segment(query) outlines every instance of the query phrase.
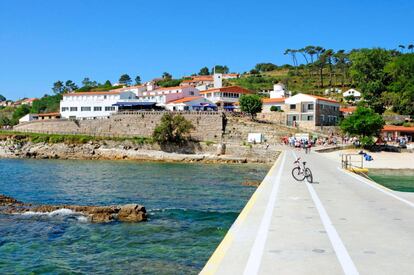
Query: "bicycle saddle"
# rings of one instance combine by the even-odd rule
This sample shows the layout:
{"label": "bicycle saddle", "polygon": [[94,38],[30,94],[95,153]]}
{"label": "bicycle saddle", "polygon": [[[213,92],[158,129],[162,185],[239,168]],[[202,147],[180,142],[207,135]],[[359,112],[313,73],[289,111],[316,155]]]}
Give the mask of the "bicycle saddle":
{"label": "bicycle saddle", "polygon": [[302,165],[306,165],[306,161],[302,163],[304,164]]}

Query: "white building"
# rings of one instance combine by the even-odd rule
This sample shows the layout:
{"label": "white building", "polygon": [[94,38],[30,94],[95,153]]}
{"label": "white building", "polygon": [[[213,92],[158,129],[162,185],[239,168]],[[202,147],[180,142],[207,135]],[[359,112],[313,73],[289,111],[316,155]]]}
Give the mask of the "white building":
{"label": "white building", "polygon": [[192,97],[188,97],[180,99],[170,102],[166,105],[166,109],[172,111],[203,111],[216,110],[218,106],[209,100],[201,96],[194,96]]}
{"label": "white building", "polygon": [[241,95],[246,94],[252,94],[252,92],[251,91],[241,87],[237,86],[228,86],[230,87],[215,88],[200,92],[201,95],[207,99],[211,101],[217,105],[217,107],[227,108],[229,109],[235,106],[235,104],[239,102],[239,99]]}
{"label": "white building", "polygon": [[26,114],[26,115],[22,117],[19,119],[19,123],[32,122],[30,121],[38,120],[38,115],[36,114]]}
{"label": "white building", "polygon": [[263,98],[262,101],[263,104],[262,108],[262,112],[266,113],[271,112],[272,105],[273,106],[275,106],[276,110],[282,111],[284,109],[283,107],[285,104],[285,98],[281,97],[282,98]]}
{"label": "white building", "polygon": [[288,93],[285,88],[283,84],[279,83],[277,84],[275,84],[273,89],[274,90],[270,91],[270,98],[284,98],[288,96]]}
{"label": "white building", "polygon": [[351,88],[351,89],[348,90],[343,93],[343,96],[344,98],[352,96],[356,99],[354,100],[357,101],[361,99],[361,94],[360,92],[356,90]]}
{"label": "white building", "polygon": [[129,101],[136,101],[135,93],[130,91],[108,91],[104,92],[84,92],[64,94],[60,104],[60,112],[62,118],[72,119],[85,118],[106,117],[109,116],[113,113],[118,111],[118,107],[114,105],[120,101],[124,102]]}
{"label": "white building", "polygon": [[156,103],[157,106],[164,107],[168,103],[180,99],[187,97],[195,96],[199,96],[199,90],[194,87],[190,86],[175,86],[177,87],[172,87],[158,88],[154,90],[147,91],[141,92],[143,93],[138,96],[138,100],[142,102],[151,102]]}

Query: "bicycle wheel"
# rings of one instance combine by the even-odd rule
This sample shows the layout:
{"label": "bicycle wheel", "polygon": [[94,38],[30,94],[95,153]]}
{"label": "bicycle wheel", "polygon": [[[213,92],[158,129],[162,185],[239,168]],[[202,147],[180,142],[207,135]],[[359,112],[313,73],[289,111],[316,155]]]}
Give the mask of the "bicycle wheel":
{"label": "bicycle wheel", "polygon": [[313,181],[313,176],[311,170],[308,168],[306,168],[305,171],[304,176],[305,174],[305,177],[309,183],[312,183]]}
{"label": "bicycle wheel", "polygon": [[305,174],[301,172],[301,171],[300,167],[296,167],[292,169],[292,175],[295,180],[299,181],[303,181],[305,178]]}

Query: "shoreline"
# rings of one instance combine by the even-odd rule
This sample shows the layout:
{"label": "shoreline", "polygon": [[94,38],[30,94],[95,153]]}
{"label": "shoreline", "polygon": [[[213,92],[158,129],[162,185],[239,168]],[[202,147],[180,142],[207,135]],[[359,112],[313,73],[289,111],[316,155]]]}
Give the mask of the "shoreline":
{"label": "shoreline", "polygon": [[0,141],[0,158],[9,159],[57,159],[80,160],[124,160],[154,162],[179,163],[233,163],[237,164],[250,163],[255,163],[268,164],[274,162],[280,154],[280,151],[275,148],[271,148],[263,150],[266,146],[257,146],[253,148],[240,145],[228,145],[228,149],[229,153],[220,155],[216,153],[216,146],[200,145],[197,149],[192,148],[182,147],[182,152],[164,151],[152,145],[138,145],[127,142],[110,142],[106,141],[98,142],[89,142],[84,144],[48,143],[44,143],[20,142],[16,140]]}

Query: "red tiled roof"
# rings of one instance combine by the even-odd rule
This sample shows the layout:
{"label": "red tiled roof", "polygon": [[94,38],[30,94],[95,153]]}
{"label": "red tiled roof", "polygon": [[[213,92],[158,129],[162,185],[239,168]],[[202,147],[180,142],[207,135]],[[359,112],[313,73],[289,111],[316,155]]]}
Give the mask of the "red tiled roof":
{"label": "red tiled roof", "polygon": [[230,86],[228,87],[216,88],[203,91],[200,92],[200,94],[203,94],[213,92],[228,92],[244,94],[252,94],[253,92],[244,88],[237,86]]}
{"label": "red tiled roof", "polygon": [[149,92],[161,90],[181,90],[184,88],[181,86],[177,86],[173,87],[164,87],[158,88],[154,90],[150,91],[146,91]]}
{"label": "red tiled roof", "polygon": [[414,127],[394,126],[396,125],[385,125],[382,130],[384,132],[396,132],[394,131],[401,132],[407,132],[414,133]]}
{"label": "red tiled roof", "polygon": [[193,96],[191,97],[187,97],[176,100],[169,102],[170,103],[183,103],[191,101],[197,99],[204,98],[200,96]]}
{"label": "red tiled roof", "polygon": [[22,101],[25,102],[32,102],[38,99],[36,98],[29,98]]}
{"label": "red tiled roof", "polygon": [[351,107],[344,107],[340,108],[340,112],[347,113],[355,112],[357,107],[353,106],[349,106]]}
{"label": "red tiled roof", "polygon": [[285,98],[263,98],[262,101],[264,103],[283,103],[285,102]]}
{"label": "red tiled roof", "polygon": [[308,94],[308,95],[317,99],[319,100],[335,103],[339,103],[338,101],[331,99],[326,98],[321,96],[312,95]]}
{"label": "red tiled roof", "polygon": [[108,91],[90,92],[82,92],[68,93],[62,95],[64,96],[74,96],[91,95],[117,95],[121,93],[121,91],[113,90],[112,91]]}
{"label": "red tiled roof", "polygon": [[60,116],[60,113],[59,112],[55,112],[53,113],[41,113],[36,115],[40,117],[49,116]]}

